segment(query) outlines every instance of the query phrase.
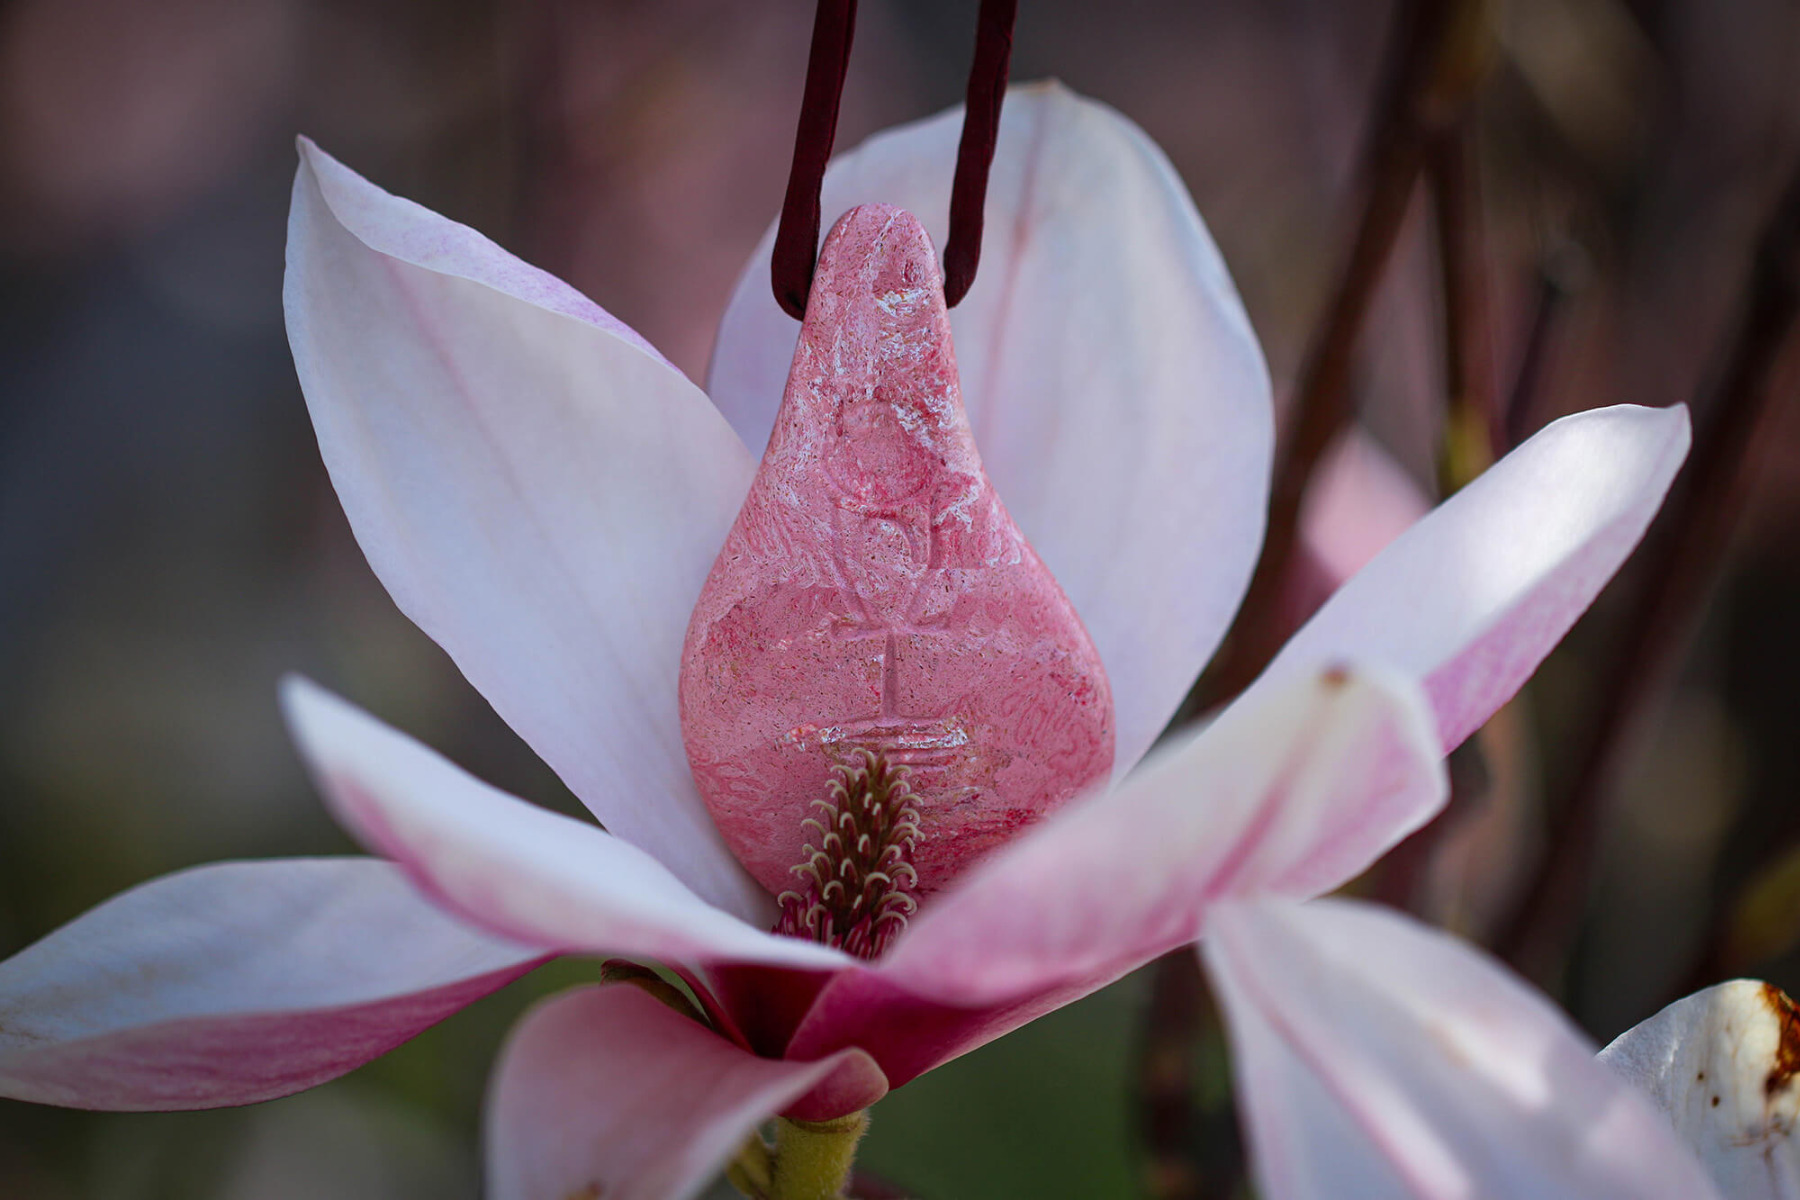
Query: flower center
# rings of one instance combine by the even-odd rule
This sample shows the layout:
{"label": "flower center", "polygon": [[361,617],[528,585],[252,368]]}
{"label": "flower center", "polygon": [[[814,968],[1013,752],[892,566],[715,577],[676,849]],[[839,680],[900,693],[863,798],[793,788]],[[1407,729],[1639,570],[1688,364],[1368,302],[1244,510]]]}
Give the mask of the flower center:
{"label": "flower center", "polygon": [[858,749],[854,765],[838,764],[833,770],[826,798],[811,802],[818,814],[802,822],[809,835],[801,862],[790,869],[799,886],[779,895],[780,917],[775,932],[836,947],[868,960],[879,956],[918,906],[912,893],[919,881],[912,860],[920,820],[904,767],[893,767],[879,751]]}

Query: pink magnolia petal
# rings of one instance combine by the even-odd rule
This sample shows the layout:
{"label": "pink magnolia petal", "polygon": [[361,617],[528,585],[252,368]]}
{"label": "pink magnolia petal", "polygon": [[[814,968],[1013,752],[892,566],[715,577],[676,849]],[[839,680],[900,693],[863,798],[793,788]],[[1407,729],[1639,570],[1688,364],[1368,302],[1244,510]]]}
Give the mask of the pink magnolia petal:
{"label": "pink magnolia petal", "polygon": [[348,858],[212,864],[164,877],[122,893],[0,964],[0,1095],[42,1103],[117,1110],[187,1109],[252,1103],[312,1087],[369,1061],[543,961],[545,953],[472,931],[424,901],[391,863]]}
{"label": "pink magnolia petal", "polygon": [[767,901],[725,850],[694,790],[680,742],[675,683],[686,617],[752,474],[751,458],[702,394],[629,330],[553,278],[519,263],[476,233],[377,189],[303,140],[290,220],[285,301],[290,342],[326,465],[366,557],[402,609],[449,652],[466,675],[612,831],[654,854],[708,901],[760,919]]}
{"label": "pink magnolia petal", "polygon": [[743,961],[827,971],[854,961],[836,950],[795,939],[777,937],[703,901],[669,870],[641,849],[594,826],[518,800],[474,778],[436,753],[305,680],[291,678],[283,684],[283,701],[294,735],[334,813],[365,845],[397,859],[419,885],[451,910],[501,934],[560,951],[591,951],[676,962]]}
{"label": "pink magnolia petal", "polygon": [[818,1088],[871,1102],[880,1095],[879,1074],[863,1053],[850,1049],[813,1063],[756,1058],[632,986],[575,989],[540,1004],[512,1033],[491,1084],[486,1113],[487,1193],[491,1200],[562,1200],[566,1197],[603,1197],[607,1200],[676,1200],[698,1194],[759,1124]]}
{"label": "pink magnolia petal", "polygon": [[1270,1200],[1331,1200],[1348,1195],[1406,1196],[1424,1200],[1590,1198],[1697,1200],[1717,1196],[1700,1168],[1644,1100],[1594,1061],[1588,1042],[1553,1005],[1497,964],[1445,934],[1372,906],[1345,901],[1294,902],[1265,899],[1221,905],[1210,922],[1202,953],[1225,1010],[1260,1193]]}
{"label": "pink magnolia petal", "polygon": [[[951,320],[964,397],[980,452],[999,496],[1067,594],[1092,636],[1110,677],[1117,714],[1116,778],[1134,764],[1155,738],[1224,633],[1259,549],[1272,445],[1270,388],[1260,349],[1218,252],[1168,160],[1134,123],[1053,83],[1015,87],[1007,96],[987,200],[981,272]],[[962,112],[958,109],[877,136],[832,164],[823,189],[824,228],[859,202],[886,202],[913,211],[941,249]],[[751,447],[767,442],[799,329],[777,306],[769,288],[770,232],[751,259],[721,326],[710,378],[711,396]]]}
{"label": "pink magnolia petal", "polygon": [[1296,679],[1224,714],[1204,732],[1157,754],[1114,792],[1079,804],[994,856],[925,909],[884,961],[837,974],[819,991],[785,1047],[790,1056],[811,1057],[850,1045],[869,1051],[895,1086],[1123,976],[1152,957],[1196,938],[1210,906],[1223,896],[1261,890],[1306,897],[1343,883],[1433,814],[1442,803],[1446,786],[1423,698],[1414,684],[1348,668],[1313,679]]}
{"label": "pink magnolia petal", "polygon": [[1300,515],[1302,545],[1335,589],[1367,565],[1376,555],[1429,512],[1433,504],[1419,485],[1376,439],[1357,424],[1346,429],[1328,450],[1308,488]]}
{"label": "pink magnolia petal", "polygon": [[855,968],[836,976],[820,992],[793,1033],[786,1050],[790,1057],[805,1060],[853,1046],[870,1054],[892,1087],[899,1087],[922,1074],[1108,985],[1145,960],[1136,958],[1109,971],[1077,977],[1005,1002],[973,1006],[950,1003],[912,991],[894,977],[877,969]]}
{"label": "pink magnolia petal", "polygon": [[1371,435],[1358,425],[1351,425],[1330,446],[1308,486],[1300,516],[1298,555],[1290,568],[1279,600],[1283,628],[1298,628],[1306,622],[1342,584],[1430,510],[1431,502],[1420,487]]}
{"label": "pink magnolia petal", "polygon": [[1636,546],[1685,456],[1689,439],[1686,409],[1619,406],[1580,413],[1554,422],[1395,540],[1336,594],[1284,649],[1268,673],[1269,678],[1348,657],[1387,663],[1424,682],[1432,701],[1443,746],[1455,747],[1517,691]]}
{"label": "pink magnolia petal", "polygon": [[1157,753],[1113,792],[1088,800],[992,856],[920,915],[877,970],[910,990],[947,1002],[976,1006],[1006,1002],[1082,977],[1111,976],[1198,936],[1207,907],[1220,897],[1255,890],[1310,897],[1348,881],[1439,809],[1447,789],[1424,698],[1413,683],[1364,669],[1343,668],[1290,680],[1226,711],[1203,731]]}
{"label": "pink magnolia petal", "polygon": [[1651,1100],[1709,1171],[1720,1192],[1731,1200],[1797,1200],[1800,1196],[1800,1145],[1793,1136],[1800,1123],[1800,1018],[1780,991],[1758,981],[1737,980],[1712,987],[1681,999],[1619,1037],[1600,1052],[1599,1060]]}

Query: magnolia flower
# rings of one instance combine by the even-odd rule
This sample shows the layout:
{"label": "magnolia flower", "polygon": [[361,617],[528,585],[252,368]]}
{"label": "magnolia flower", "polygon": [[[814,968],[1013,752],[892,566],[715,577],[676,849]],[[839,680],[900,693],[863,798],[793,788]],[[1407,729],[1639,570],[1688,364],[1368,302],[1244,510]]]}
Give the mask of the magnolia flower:
{"label": "magnolia flower", "polygon": [[[706,394],[597,305],[464,228],[377,189],[305,141],[294,191],[286,291],[290,339],[325,461],[361,546],[391,594],[598,817],[605,831],[495,791],[424,746],[305,681],[285,684],[283,699],[295,737],[334,813],[383,860],[223,863],[128,891],[0,966],[0,1095],[125,1110],[245,1103],[312,1086],[372,1057],[553,954],[584,953],[663,963],[692,989],[704,1024],[635,987],[587,986],[550,999],[522,1020],[503,1051],[486,1109],[489,1194],[496,1198],[689,1196],[772,1113],[819,1122],[861,1110],[906,1081],[1194,939],[1214,902],[1247,891],[1311,897],[1354,876],[1443,804],[1442,756],[1512,695],[1631,550],[1686,452],[1684,411],[1612,408],[1558,422],[1407,531],[1333,596],[1254,687],[1207,726],[1145,756],[1228,624],[1258,551],[1271,448],[1270,393],[1258,346],[1216,249],[1164,156],[1122,116],[1051,85],[1011,93],[990,184],[981,279],[950,317],[969,423],[994,489],[1084,625],[1111,685],[1114,751],[1110,780],[946,879],[875,959],[774,932],[776,900],[733,856],[702,802],[684,752],[676,693],[684,630],[767,440],[798,330],[769,297],[766,238],[725,314]],[[833,166],[823,193],[827,218],[865,200],[902,206],[940,238],[960,117],[953,112],[879,136]]]}
{"label": "magnolia flower", "polygon": [[1800,1195],[1800,1153],[1793,1142],[1800,1043],[1792,1002],[1768,985],[1739,980],[1692,995],[1623,1035],[1600,1053],[1551,1002],[1500,964],[1447,934],[1371,904],[1325,900],[1304,903],[1264,898],[1224,902],[1211,915],[1201,950],[1228,1020],[1239,1099],[1254,1155],[1259,1194],[1274,1200],[1380,1195],[1433,1200],[1557,1197],[1569,1200],[1785,1200]]}

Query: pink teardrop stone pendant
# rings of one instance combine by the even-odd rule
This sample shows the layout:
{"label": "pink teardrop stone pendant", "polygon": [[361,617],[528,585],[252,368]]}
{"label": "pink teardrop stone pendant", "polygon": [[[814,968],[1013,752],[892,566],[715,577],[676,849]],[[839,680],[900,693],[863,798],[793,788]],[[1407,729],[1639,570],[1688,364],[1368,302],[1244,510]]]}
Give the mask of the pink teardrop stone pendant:
{"label": "pink teardrop stone pendant", "polygon": [[913,856],[922,895],[940,889],[971,861],[1110,774],[1114,751],[1113,705],[1100,657],[1061,589],[1003,508],[980,463],[963,406],[936,254],[916,217],[894,207],[868,204],[843,216],[824,243],[782,404],[760,468],[692,613],[683,653],[679,699],[685,746],[701,795],[736,856],[773,894],[791,888],[809,836],[803,824],[826,794],[834,766],[856,763],[866,750],[905,770],[920,820]]}

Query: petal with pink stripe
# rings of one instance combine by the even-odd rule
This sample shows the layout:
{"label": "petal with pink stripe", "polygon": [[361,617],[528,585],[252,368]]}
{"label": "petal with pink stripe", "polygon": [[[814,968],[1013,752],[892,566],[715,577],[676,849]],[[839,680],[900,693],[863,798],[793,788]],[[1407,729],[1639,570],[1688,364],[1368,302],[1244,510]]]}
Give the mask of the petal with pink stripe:
{"label": "petal with pink stripe", "polygon": [[369,1061],[545,960],[544,950],[497,939],[463,925],[423,899],[394,865],[365,858],[218,863],[153,880],[113,898],[0,964],[0,1095],[39,1103],[112,1110],[190,1109],[253,1103],[310,1088]]}
{"label": "petal with pink stripe", "polygon": [[1555,421],[1395,539],[1331,598],[1279,654],[1265,679],[1347,658],[1385,663],[1421,681],[1431,698],[1443,747],[1455,747],[1516,693],[1637,545],[1686,455],[1690,434],[1686,409],[1619,406],[1583,412]]}
{"label": "petal with pink stripe", "polygon": [[876,1100],[887,1088],[869,1057],[851,1049],[809,1063],[758,1058],[632,986],[584,987],[549,999],[526,1016],[505,1045],[488,1094],[485,1135],[489,1200],[562,1200],[566,1197],[603,1197],[607,1200],[682,1200],[700,1193],[758,1125],[813,1091],[836,1095],[852,1111]]}
{"label": "petal with pink stripe", "polygon": [[1422,695],[1411,682],[1371,668],[1346,666],[1295,679],[1232,708],[1203,730],[1156,753],[1112,792],[1091,798],[995,854],[918,917],[879,969],[899,984],[942,1000],[971,1005],[1007,1001],[1077,977],[1122,969],[1198,937],[1207,907],[1221,896],[1261,890],[1306,897],[1340,886],[1432,815],[1442,803],[1447,789]]}
{"label": "petal with pink stripe", "polygon": [[471,922],[521,941],[559,951],[587,951],[680,963],[736,961],[827,971],[852,962],[840,952],[813,943],[775,936],[705,902],[650,854],[596,827],[514,798],[472,777],[437,753],[303,679],[286,680],[282,699],[294,736],[333,812],[369,848],[396,859],[427,894]]}
{"label": "petal with pink stripe", "polygon": [[852,1044],[870,1050],[896,1085],[1099,987],[1155,956],[1198,938],[1209,908],[1225,896],[1265,892],[1307,897],[1342,884],[1439,809],[1447,789],[1425,702],[1415,684],[1374,670],[1347,666],[1315,677],[1293,678],[1228,711],[1204,731],[1155,754],[1114,792],[1081,801],[976,867],[965,880],[927,906],[882,962],[843,973],[824,985],[787,1050],[804,1058]]}
{"label": "petal with pink stripe", "polygon": [[1539,1200],[1704,1200],[1718,1197],[1700,1167],[1646,1102],[1595,1060],[1586,1038],[1550,1002],[1496,963],[1450,936],[1374,906],[1344,901],[1296,902],[1265,898],[1221,905],[1210,920],[1202,953],[1228,1021],[1240,1107],[1245,1116],[1259,1193],[1271,1200],[1333,1200],[1345,1196],[1401,1196],[1422,1200]]}
{"label": "petal with pink stripe", "polygon": [[447,650],[473,684],[614,833],[653,854],[707,901],[762,922],[771,915],[768,900],[732,858],[704,811],[689,773],[678,725],[676,683],[686,618],[751,479],[753,460],[704,395],[630,330],[559,281],[518,261],[473,231],[378,189],[303,140],[290,217],[284,297],[290,345],[324,460],[364,554],[401,609]]}

